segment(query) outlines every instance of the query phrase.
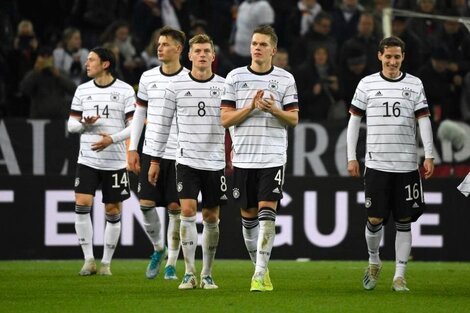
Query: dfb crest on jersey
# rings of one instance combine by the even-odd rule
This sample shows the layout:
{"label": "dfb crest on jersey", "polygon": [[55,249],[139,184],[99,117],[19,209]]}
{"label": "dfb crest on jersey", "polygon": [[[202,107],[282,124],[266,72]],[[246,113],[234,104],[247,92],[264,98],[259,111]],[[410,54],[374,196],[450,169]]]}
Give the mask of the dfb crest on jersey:
{"label": "dfb crest on jersey", "polygon": [[177,185],[177,191],[180,192],[183,190],[183,183],[182,182],[178,182]]}
{"label": "dfb crest on jersey", "polygon": [[77,187],[80,183],[80,178],[78,177],[75,178],[74,186]]}
{"label": "dfb crest on jersey", "polygon": [[404,88],[402,92],[402,96],[405,98],[409,99],[411,96],[411,90],[407,88]]}
{"label": "dfb crest on jersey", "polygon": [[278,88],[278,84],[279,84],[278,82],[274,80],[270,80],[268,84],[268,88],[271,90],[277,90]]}
{"label": "dfb crest on jersey", "polygon": [[240,192],[238,188],[234,188],[233,191],[233,195],[234,199],[238,199],[240,196]]}
{"label": "dfb crest on jersey", "polygon": [[210,96],[215,98],[220,97],[221,93],[219,89],[220,88],[215,87],[211,87],[210,90]]}
{"label": "dfb crest on jersey", "polygon": [[115,92],[112,92],[110,96],[111,101],[118,101],[119,99],[119,95],[120,97],[119,93]]}
{"label": "dfb crest on jersey", "polygon": [[372,201],[370,197],[367,197],[365,200],[365,206],[366,208],[370,208],[372,204]]}

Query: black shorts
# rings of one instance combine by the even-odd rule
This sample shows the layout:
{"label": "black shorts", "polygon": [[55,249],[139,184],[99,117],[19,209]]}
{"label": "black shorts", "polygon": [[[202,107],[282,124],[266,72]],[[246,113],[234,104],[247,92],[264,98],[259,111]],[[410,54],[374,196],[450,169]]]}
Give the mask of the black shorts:
{"label": "black shorts", "polygon": [[283,198],[284,166],[279,166],[279,167],[256,169],[247,169],[234,167],[234,186],[232,191],[232,195],[237,206],[242,209],[257,208],[260,201],[278,201]]}
{"label": "black shorts", "polygon": [[177,164],[176,170],[177,174],[177,190],[180,199],[197,199],[200,191],[202,195],[202,199],[201,203],[203,208],[213,208],[217,206],[224,205],[227,203],[227,198],[226,194],[227,188],[227,184],[223,169],[216,171],[210,171],[195,169],[185,165]]}
{"label": "black shorts", "polygon": [[410,219],[410,223],[416,221],[423,213],[425,209],[424,198],[420,174],[418,170],[406,173],[398,173],[378,171],[370,168],[366,168],[364,180],[365,184],[365,205],[368,217],[374,217],[383,218],[385,226],[391,212],[395,221]]}
{"label": "black shorts", "polygon": [[175,161],[167,159],[160,159],[160,171],[156,186],[154,186],[148,182],[148,169],[149,171],[151,156],[142,153],[141,158],[141,170],[139,174],[138,193],[139,199],[146,200],[150,200],[155,202],[157,206],[167,207],[169,204],[174,202],[179,203],[178,196],[176,189],[176,176]]}
{"label": "black shorts", "polygon": [[102,194],[102,203],[116,203],[124,201],[130,197],[130,189],[129,176],[126,169],[114,170],[100,170],[92,168],[82,164],[77,164],[76,171],[75,183],[74,187],[75,193],[89,194],[94,196],[97,189],[101,184]]}

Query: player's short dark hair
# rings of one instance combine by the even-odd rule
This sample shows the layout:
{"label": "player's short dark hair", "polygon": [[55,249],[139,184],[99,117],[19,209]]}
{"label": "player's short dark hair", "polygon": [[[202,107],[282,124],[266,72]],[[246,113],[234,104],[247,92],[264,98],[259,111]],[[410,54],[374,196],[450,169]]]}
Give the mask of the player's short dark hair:
{"label": "player's short dark hair", "polygon": [[214,44],[211,38],[206,34],[199,34],[197,35],[196,35],[189,40],[189,47],[191,48],[193,44],[201,44],[208,43],[210,44],[213,51],[214,53],[215,49]]}
{"label": "player's short dark hair", "polygon": [[114,74],[115,70],[116,62],[114,53],[109,49],[102,47],[96,47],[90,50],[90,52],[95,52],[93,53],[97,54],[101,61],[101,62],[108,61],[110,64],[106,71],[112,74]]}
{"label": "player's short dark hair", "polygon": [[269,36],[273,45],[276,47],[278,42],[278,37],[273,27],[272,27],[268,25],[262,25],[257,27],[256,27],[252,35],[257,34],[261,34]]}
{"label": "player's short dark hair", "polygon": [[164,26],[159,30],[159,34],[157,35],[162,36],[169,37],[171,38],[180,44],[181,44],[182,47],[184,47],[186,39],[186,36],[184,32],[170,27],[168,26]]}
{"label": "player's short dark hair", "polygon": [[390,36],[390,37],[383,38],[379,44],[379,46],[378,51],[383,54],[385,49],[385,48],[392,47],[400,47],[403,54],[405,51],[405,44],[399,37],[395,36]]}

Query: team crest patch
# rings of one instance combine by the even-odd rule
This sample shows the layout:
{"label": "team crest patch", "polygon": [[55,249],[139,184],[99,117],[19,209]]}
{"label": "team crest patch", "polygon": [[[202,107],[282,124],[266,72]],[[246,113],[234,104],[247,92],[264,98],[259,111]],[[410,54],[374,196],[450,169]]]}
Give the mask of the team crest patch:
{"label": "team crest patch", "polygon": [[220,97],[221,93],[219,89],[216,87],[211,87],[210,90],[210,96],[216,98]]}
{"label": "team crest patch", "polygon": [[409,99],[411,96],[411,91],[407,89],[404,89],[402,92],[402,96],[405,98]]}
{"label": "team crest patch", "polygon": [[178,182],[177,185],[177,191],[180,192],[183,190],[183,186],[182,182]]}
{"label": "team crest patch", "polygon": [[76,187],[79,186],[80,182],[80,178],[76,177],[78,178],[75,178],[74,186]]}
{"label": "team crest patch", "polygon": [[371,197],[370,199],[369,197],[365,199],[365,206],[366,208],[370,208],[372,204]]}
{"label": "team crest patch", "polygon": [[240,192],[238,188],[234,188],[233,191],[233,197],[234,199],[238,199],[240,196]]}
{"label": "team crest patch", "polygon": [[111,101],[118,101],[119,99],[119,93],[114,92],[112,93],[111,93],[110,97]]}
{"label": "team crest patch", "polygon": [[277,90],[278,88],[278,84],[279,84],[278,82],[274,80],[270,80],[268,86],[269,89],[272,90]]}

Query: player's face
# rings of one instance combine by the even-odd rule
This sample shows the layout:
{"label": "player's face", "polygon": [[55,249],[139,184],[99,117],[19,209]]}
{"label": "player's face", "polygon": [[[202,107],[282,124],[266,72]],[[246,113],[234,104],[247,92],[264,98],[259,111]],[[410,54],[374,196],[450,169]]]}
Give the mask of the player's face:
{"label": "player's face", "polygon": [[87,76],[91,78],[95,78],[99,76],[105,72],[105,68],[109,65],[109,62],[105,61],[106,62],[102,62],[98,55],[94,52],[90,52],[88,55],[85,65],[87,73]]}
{"label": "player's face", "polygon": [[382,72],[384,76],[392,79],[398,77],[400,74],[400,70],[402,63],[404,59],[404,54],[400,47],[394,46],[389,47],[385,47],[383,54],[379,51],[378,53],[378,57],[382,64]]}
{"label": "player's face", "polygon": [[271,41],[270,36],[263,34],[256,33],[252,35],[251,45],[251,49],[250,47],[252,61],[258,64],[263,64],[271,61],[272,57],[276,52],[276,48]]}
{"label": "player's face", "polygon": [[182,49],[181,45],[176,41],[172,38],[168,36],[159,36],[157,44],[157,56],[159,60],[163,63],[165,63],[173,61],[179,59]]}
{"label": "player's face", "polygon": [[194,43],[191,47],[189,53],[189,59],[192,63],[194,68],[203,69],[211,68],[212,63],[215,58],[215,54],[210,43]]}

